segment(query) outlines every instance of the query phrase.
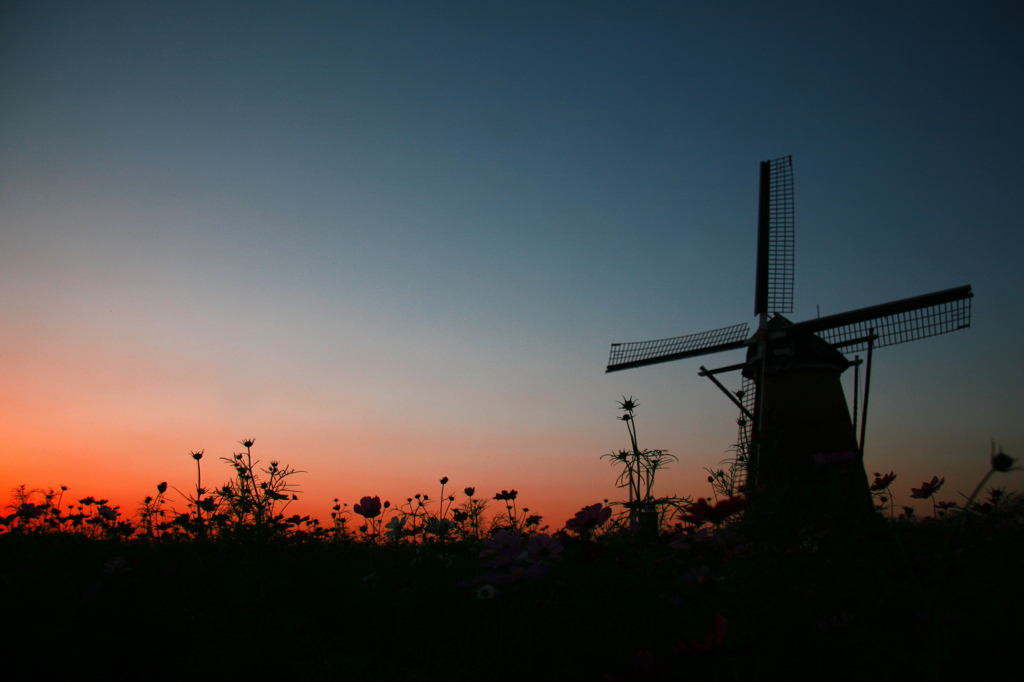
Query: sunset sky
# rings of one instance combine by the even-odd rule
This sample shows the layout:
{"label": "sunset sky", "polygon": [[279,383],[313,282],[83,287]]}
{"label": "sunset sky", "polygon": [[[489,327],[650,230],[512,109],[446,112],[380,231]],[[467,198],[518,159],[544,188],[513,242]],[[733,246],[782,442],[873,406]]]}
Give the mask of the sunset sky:
{"label": "sunset sky", "polygon": [[[991,438],[1013,456],[1024,455],[1024,364],[1021,360],[1024,241],[1024,52],[1020,10],[1009,3],[681,3],[519,2],[509,3],[7,2],[0,5],[0,489],[67,485],[70,497],[105,496],[130,513],[163,480],[183,491],[195,482],[191,450],[205,449],[206,480],[223,484],[230,470],[218,461],[255,436],[254,455],[304,470],[296,511],[326,518],[334,497],[351,504],[367,493],[397,502],[422,491],[437,496],[441,476],[489,495],[510,488],[556,528],[584,504],[622,497],[604,454],[629,445],[616,400],[637,397],[640,446],[667,449],[681,460],[655,483],[655,494],[709,495],[706,476],[736,440],[736,410],[697,369],[737,363],[743,351],[605,375],[610,343],[663,338],[750,321],[752,328],[758,162],[792,154],[796,197],[795,321],[969,284],[975,291],[971,329],[877,351],[874,360],[865,460],[868,472],[895,470],[898,503],[933,474],[947,479],[939,499],[962,500],[987,470]],[[1021,489],[1019,471],[992,481]]]}

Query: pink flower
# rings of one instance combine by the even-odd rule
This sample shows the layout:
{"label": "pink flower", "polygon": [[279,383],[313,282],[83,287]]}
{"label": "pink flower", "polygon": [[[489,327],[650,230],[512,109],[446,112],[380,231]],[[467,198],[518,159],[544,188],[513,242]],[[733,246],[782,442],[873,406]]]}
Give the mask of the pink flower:
{"label": "pink flower", "polygon": [[684,520],[699,525],[708,520],[716,526],[730,516],[746,509],[748,505],[746,498],[737,496],[721,500],[712,507],[705,498],[701,498],[696,502],[691,504],[687,509],[688,513],[684,516]]}
{"label": "pink flower", "polygon": [[917,499],[929,499],[933,494],[939,490],[944,483],[944,478],[940,480],[936,477],[933,476],[932,482],[923,482],[921,488],[911,488],[911,497]]}
{"label": "pink flower", "polygon": [[895,473],[891,472],[883,476],[876,474],[875,481],[870,485],[870,490],[874,492],[884,490],[889,486],[896,477]]}
{"label": "pink flower", "polygon": [[568,520],[565,524],[565,528],[580,535],[586,535],[598,527],[604,524],[610,517],[612,511],[610,507],[604,507],[601,502],[585,507],[575,514],[573,519]]}
{"label": "pink flower", "polygon": [[531,537],[528,542],[526,549],[527,553],[527,559],[532,562],[549,561],[561,561],[562,557],[558,555],[564,550],[561,543],[546,533],[542,533]]}
{"label": "pink flower", "polygon": [[353,509],[356,513],[361,515],[368,519],[378,516],[381,512],[382,505],[379,496],[371,497],[367,496],[360,499],[360,503],[354,504]]}
{"label": "pink flower", "polygon": [[485,560],[480,563],[486,567],[502,567],[511,565],[518,561],[524,554],[521,544],[521,534],[517,532],[509,533],[506,529],[501,529],[494,534],[492,538],[485,539],[483,543],[485,548],[480,552],[479,557]]}

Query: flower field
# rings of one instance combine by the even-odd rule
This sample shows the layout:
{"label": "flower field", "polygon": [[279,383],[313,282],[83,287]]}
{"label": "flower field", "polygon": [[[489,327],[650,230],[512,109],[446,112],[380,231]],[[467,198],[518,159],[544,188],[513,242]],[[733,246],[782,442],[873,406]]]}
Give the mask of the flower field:
{"label": "flower field", "polygon": [[396,504],[368,494],[351,507],[337,502],[329,523],[287,514],[292,468],[253,460],[253,438],[241,442],[245,451],[223,459],[233,478],[218,488],[204,486],[203,452],[193,452],[198,480],[179,509],[168,500],[168,484],[157,484],[130,518],[101,498],[70,498],[70,491],[16,489],[0,524],[0,596],[4,605],[2,639],[10,653],[49,675],[143,669],[156,679],[196,675],[230,679],[484,679],[663,680],[699,674],[754,680],[780,673],[830,679],[932,679],[1008,667],[1024,628],[1011,612],[1024,596],[1019,577],[1024,565],[1024,498],[985,484],[992,475],[1012,470],[1014,460],[993,448],[990,469],[973,495],[961,503],[936,501],[944,483],[938,477],[910,490],[910,497],[933,500],[933,515],[921,518],[895,503],[897,474],[876,474],[871,487],[877,506],[871,518],[751,522],[740,469],[709,471],[714,496],[692,500],[654,498],[652,464],[666,459],[632,448],[612,457],[625,471],[619,485],[629,491],[628,501],[591,503],[555,527],[518,505],[516,489],[483,496],[470,487],[453,494],[447,478],[438,479],[439,496],[416,495]]}

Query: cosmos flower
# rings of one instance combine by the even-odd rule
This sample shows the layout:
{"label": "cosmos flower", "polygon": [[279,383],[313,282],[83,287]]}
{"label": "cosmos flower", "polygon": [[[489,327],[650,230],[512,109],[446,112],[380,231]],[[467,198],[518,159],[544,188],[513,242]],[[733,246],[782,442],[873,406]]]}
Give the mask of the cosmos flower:
{"label": "cosmos flower", "polygon": [[480,563],[486,567],[502,567],[510,565],[516,562],[525,555],[521,545],[521,535],[518,531],[510,533],[505,529],[500,529],[491,537],[483,541],[484,549],[480,552],[479,557],[484,560]]}
{"label": "cosmos flower", "polygon": [[541,533],[533,536],[530,538],[526,547],[527,556],[527,560],[534,563],[542,561],[561,561],[562,557],[558,555],[563,551],[563,547],[558,540],[545,533]]}
{"label": "cosmos flower", "polygon": [[397,539],[401,534],[404,529],[405,524],[407,520],[406,516],[399,517],[395,516],[385,526],[385,535],[388,539],[393,540]]}
{"label": "cosmos flower", "polygon": [[439,536],[444,536],[449,531],[455,527],[455,523],[449,519],[444,519],[432,518],[427,521],[425,529],[427,533]]}
{"label": "cosmos flower", "polygon": [[999,472],[1007,472],[1011,470],[1016,460],[1008,455],[1004,454],[1000,448],[999,452],[992,455],[991,460],[992,469]]}
{"label": "cosmos flower", "polygon": [[876,473],[874,482],[870,485],[870,490],[874,492],[884,490],[895,480],[896,476],[892,471],[890,473],[883,476]]}
{"label": "cosmos flower", "polygon": [[610,507],[605,507],[600,503],[585,507],[575,514],[574,518],[567,521],[564,528],[580,535],[585,535],[602,525],[610,518],[612,511]]}
{"label": "cosmos flower", "polygon": [[501,593],[492,584],[486,584],[479,587],[476,591],[477,598],[481,600],[487,600],[492,599]]}
{"label": "cosmos flower", "polygon": [[911,497],[915,499],[929,499],[933,494],[939,490],[944,483],[944,478],[940,480],[935,476],[930,482],[923,482],[921,488],[911,488]]}
{"label": "cosmos flower", "polygon": [[366,496],[361,499],[359,503],[354,505],[353,509],[356,513],[361,515],[368,519],[373,518],[380,515],[382,507],[381,501],[378,496],[371,497]]}
{"label": "cosmos flower", "polygon": [[710,522],[716,526],[730,516],[746,509],[748,505],[747,499],[736,496],[721,500],[713,506],[703,497],[688,507],[684,520],[699,525],[706,521]]}

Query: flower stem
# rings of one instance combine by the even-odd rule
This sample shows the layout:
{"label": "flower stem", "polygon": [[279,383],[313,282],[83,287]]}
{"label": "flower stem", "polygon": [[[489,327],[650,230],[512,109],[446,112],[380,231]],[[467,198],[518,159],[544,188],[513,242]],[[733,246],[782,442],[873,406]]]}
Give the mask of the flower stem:
{"label": "flower stem", "polygon": [[972,503],[975,498],[981,490],[987,481],[996,470],[993,467],[986,475],[979,484],[974,491],[968,500],[965,506],[965,510],[969,510]]}

